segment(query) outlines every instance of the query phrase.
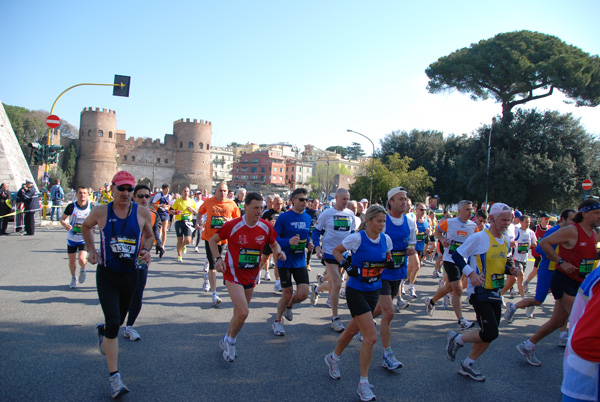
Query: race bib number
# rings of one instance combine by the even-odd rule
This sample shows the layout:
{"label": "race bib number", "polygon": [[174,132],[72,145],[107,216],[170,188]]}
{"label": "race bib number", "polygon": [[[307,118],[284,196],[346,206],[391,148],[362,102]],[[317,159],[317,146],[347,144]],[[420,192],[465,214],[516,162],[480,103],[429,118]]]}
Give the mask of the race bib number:
{"label": "race bib number", "polygon": [[187,213],[183,213],[180,215],[180,219],[183,221],[187,221],[191,220],[191,214],[186,212]]}
{"label": "race bib number", "polygon": [[133,259],[136,248],[136,244],[135,240],[124,238],[112,238],[110,241],[110,247],[112,252],[116,254],[120,254],[120,258],[126,258]]}
{"label": "race bib number", "polygon": [[72,233],[75,234],[80,234],[81,232],[81,225],[74,224],[72,227]]}
{"label": "race bib number", "polygon": [[225,217],[219,216],[213,216],[212,218],[211,216],[210,227],[213,229],[219,229],[224,225],[226,221]]}
{"label": "race bib number", "polygon": [[519,243],[517,248],[517,252],[520,254],[527,254],[529,249],[529,243]]}
{"label": "race bib number", "polygon": [[500,289],[504,287],[505,279],[503,274],[493,274],[491,275],[492,287],[495,289]]}
{"label": "race bib number", "polygon": [[451,254],[459,248],[462,244],[462,242],[460,242],[452,240],[449,247],[449,253]]}
{"label": "race bib number", "polygon": [[416,235],[416,239],[418,242],[422,242],[425,241],[426,233],[417,233]]}
{"label": "race bib number", "polygon": [[335,216],[333,217],[334,221],[334,230],[339,231],[349,231],[350,229],[350,217],[346,216]]}
{"label": "race bib number", "polygon": [[595,260],[593,259],[582,259],[580,260],[579,271],[579,277],[582,278],[586,278],[589,273],[591,273],[594,267]]}
{"label": "race bib number", "polygon": [[306,249],[307,241],[306,239],[301,239],[298,243],[297,245],[291,245],[290,247],[292,254],[304,254]]}
{"label": "race bib number", "polygon": [[242,248],[239,253],[238,262],[238,268],[243,269],[254,269],[259,268],[260,256],[261,253],[260,250]]}
{"label": "race bib number", "polygon": [[394,263],[394,269],[398,269],[402,268],[405,264],[406,260],[406,250],[393,250],[391,253],[392,259]]}
{"label": "race bib number", "polygon": [[382,272],[386,267],[385,261],[381,262],[367,262],[369,261],[363,263],[363,266],[361,272],[361,282],[366,283],[373,283],[379,281],[381,277]]}

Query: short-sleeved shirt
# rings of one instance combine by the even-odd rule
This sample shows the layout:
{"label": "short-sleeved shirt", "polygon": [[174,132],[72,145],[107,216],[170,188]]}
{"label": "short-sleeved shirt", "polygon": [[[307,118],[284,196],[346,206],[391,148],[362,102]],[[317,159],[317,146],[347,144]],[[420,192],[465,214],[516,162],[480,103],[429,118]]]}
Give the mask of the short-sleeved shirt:
{"label": "short-sleeved shirt", "polygon": [[468,220],[465,222],[461,221],[457,216],[440,222],[438,226],[439,230],[446,233],[446,239],[450,241],[450,247],[444,247],[443,261],[453,263],[452,254],[458,247],[464,243],[469,236],[478,231],[477,226],[473,221]]}
{"label": "short-sleeved shirt", "polygon": [[191,221],[193,218],[193,213],[186,208],[190,207],[196,210],[196,204],[194,199],[190,198],[183,200],[183,198],[179,198],[172,204],[171,209],[177,211],[181,211],[173,218],[177,221]]}
{"label": "short-sleeved shirt", "polygon": [[[310,241],[311,216],[306,212],[300,213],[291,210],[279,215],[275,224],[274,228],[278,235],[277,240],[282,250],[286,255],[286,261],[277,260],[277,266],[285,268],[301,268],[306,266],[306,248]],[[299,234],[300,240],[297,245],[290,245],[289,240]]]}
{"label": "short-sleeved shirt", "polygon": [[533,243],[537,243],[537,238],[535,234],[532,230],[528,228],[524,230],[517,228],[515,231],[515,240],[517,243],[517,248],[513,256],[516,261],[527,262],[530,249]]}
{"label": "short-sleeved shirt", "polygon": [[[222,228],[226,222],[241,216],[241,213],[235,202],[229,199],[225,199],[222,201],[218,201],[216,197],[211,197],[202,204],[198,210],[199,215],[207,214],[207,217],[202,235],[202,239],[207,241]],[[226,241],[224,241],[219,244],[226,243]]]}
{"label": "short-sleeved shirt", "polygon": [[316,230],[325,231],[321,243],[323,253],[332,254],[335,247],[340,244],[347,236],[356,231],[356,221],[354,218],[354,214],[351,210],[347,209],[340,211],[335,208],[329,208],[320,214],[315,225]]}
{"label": "short-sleeved shirt", "polygon": [[[272,225],[261,218],[253,227],[247,224],[244,216],[226,222],[217,232],[220,238],[228,241],[227,253],[225,259],[225,263],[226,269],[223,275],[224,279],[228,281],[246,286],[256,282],[258,278],[262,250],[266,244],[271,244],[275,243],[277,235]],[[239,211],[236,205],[232,202],[233,206]]]}

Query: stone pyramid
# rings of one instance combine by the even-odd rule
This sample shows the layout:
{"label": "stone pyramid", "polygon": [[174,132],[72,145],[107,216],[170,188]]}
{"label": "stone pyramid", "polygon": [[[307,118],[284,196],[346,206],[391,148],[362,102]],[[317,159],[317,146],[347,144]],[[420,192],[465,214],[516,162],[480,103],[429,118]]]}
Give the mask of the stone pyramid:
{"label": "stone pyramid", "polygon": [[9,191],[18,191],[27,178],[34,180],[24,155],[22,151],[4,108],[0,101],[0,183],[8,183]]}

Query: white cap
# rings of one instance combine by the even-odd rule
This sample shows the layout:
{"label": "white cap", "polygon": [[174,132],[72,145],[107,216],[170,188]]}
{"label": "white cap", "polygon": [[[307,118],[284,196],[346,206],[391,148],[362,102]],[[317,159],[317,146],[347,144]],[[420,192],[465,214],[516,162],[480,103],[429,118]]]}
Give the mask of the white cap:
{"label": "white cap", "polygon": [[359,201],[362,203],[368,202],[369,201],[365,198],[364,198]]}
{"label": "white cap", "polygon": [[506,204],[502,203],[496,203],[491,206],[489,214],[492,215],[499,215],[499,214],[512,211],[510,207]]}
{"label": "white cap", "polygon": [[406,189],[403,187],[395,187],[388,191],[388,200],[389,200],[394,196],[399,193],[404,193],[406,196],[407,192]]}

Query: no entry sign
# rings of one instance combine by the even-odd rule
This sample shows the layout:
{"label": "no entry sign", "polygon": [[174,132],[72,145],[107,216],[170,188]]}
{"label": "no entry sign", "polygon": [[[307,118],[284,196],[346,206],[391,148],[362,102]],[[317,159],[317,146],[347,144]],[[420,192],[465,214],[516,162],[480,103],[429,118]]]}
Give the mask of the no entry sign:
{"label": "no entry sign", "polygon": [[47,116],[46,123],[48,127],[53,129],[59,127],[60,125],[60,120],[58,116],[54,115]]}
{"label": "no entry sign", "polygon": [[589,190],[591,189],[593,184],[592,180],[588,179],[585,179],[582,184],[582,188],[585,190]]}

